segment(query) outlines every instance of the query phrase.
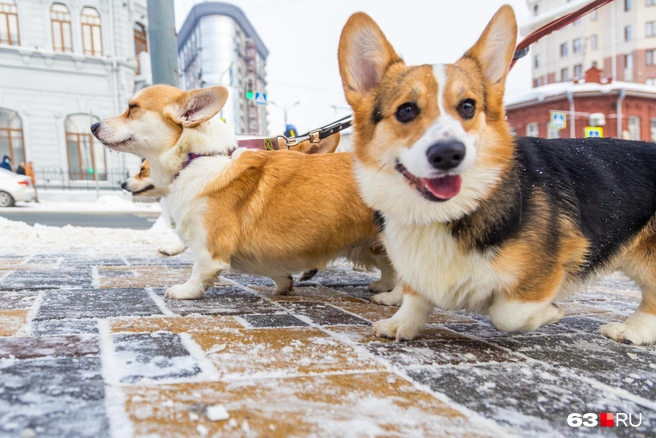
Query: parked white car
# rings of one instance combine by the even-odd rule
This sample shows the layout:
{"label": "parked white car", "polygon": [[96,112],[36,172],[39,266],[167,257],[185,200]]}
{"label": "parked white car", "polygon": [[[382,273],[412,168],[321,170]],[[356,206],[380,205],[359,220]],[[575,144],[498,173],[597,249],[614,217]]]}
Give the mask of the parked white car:
{"label": "parked white car", "polygon": [[0,207],[9,207],[14,206],[15,202],[29,202],[34,200],[35,196],[35,191],[33,186],[32,186],[30,178],[23,175],[19,175],[5,169],[0,168]]}

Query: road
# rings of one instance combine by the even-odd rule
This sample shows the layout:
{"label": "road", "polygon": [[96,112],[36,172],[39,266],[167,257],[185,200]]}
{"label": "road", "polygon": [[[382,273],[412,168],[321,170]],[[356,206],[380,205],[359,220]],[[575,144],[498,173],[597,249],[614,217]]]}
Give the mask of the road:
{"label": "road", "polygon": [[25,222],[30,225],[37,223],[50,226],[64,226],[70,224],[75,226],[90,227],[124,228],[137,229],[149,229],[160,215],[156,212],[127,212],[117,213],[95,212],[31,212],[24,209],[5,208],[0,210],[0,217],[4,217],[10,220]]}

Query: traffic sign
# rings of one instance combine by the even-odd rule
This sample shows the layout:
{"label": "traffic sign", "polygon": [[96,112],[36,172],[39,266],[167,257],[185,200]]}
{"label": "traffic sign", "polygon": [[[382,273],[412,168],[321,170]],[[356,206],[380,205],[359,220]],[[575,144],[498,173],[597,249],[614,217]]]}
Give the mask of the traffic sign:
{"label": "traffic sign", "polygon": [[603,128],[601,127],[595,127],[587,126],[589,127],[585,127],[584,135],[586,138],[595,137],[603,137]]}
{"label": "traffic sign", "polygon": [[266,105],[267,103],[267,94],[263,91],[256,91],[255,94],[255,103],[259,105]]}
{"label": "traffic sign", "polygon": [[552,112],[551,115],[551,126],[555,129],[562,129],[566,128],[566,113],[562,112]]}

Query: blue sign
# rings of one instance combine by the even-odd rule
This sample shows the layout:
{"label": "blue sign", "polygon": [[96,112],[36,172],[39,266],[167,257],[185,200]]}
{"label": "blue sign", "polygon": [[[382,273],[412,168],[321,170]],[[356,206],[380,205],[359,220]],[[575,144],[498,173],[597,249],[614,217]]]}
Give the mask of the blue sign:
{"label": "blue sign", "polygon": [[254,100],[256,104],[261,105],[266,105],[267,103],[267,95],[265,92],[261,91],[256,91]]}
{"label": "blue sign", "polygon": [[551,113],[551,126],[556,129],[564,129],[566,126],[566,114],[562,112],[555,112]]}

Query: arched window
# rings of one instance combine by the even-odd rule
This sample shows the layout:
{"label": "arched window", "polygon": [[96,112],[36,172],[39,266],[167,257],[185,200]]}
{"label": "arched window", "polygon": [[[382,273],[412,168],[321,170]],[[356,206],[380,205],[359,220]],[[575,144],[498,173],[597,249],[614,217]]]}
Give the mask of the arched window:
{"label": "arched window", "polygon": [[101,18],[96,9],[89,7],[82,8],[81,16],[82,30],[83,50],[85,55],[102,56]]}
{"label": "arched window", "polygon": [[13,0],[0,0],[0,44],[16,45],[20,45],[18,21],[18,17],[17,6]]}
{"label": "arched window", "polygon": [[23,133],[22,126],[22,122],[18,113],[12,110],[0,108],[0,158],[5,155],[9,155],[13,164],[17,164],[22,161],[25,161],[25,154]]}
{"label": "arched window", "polygon": [[139,54],[143,52],[148,52],[148,47],[146,29],[142,24],[138,23],[134,23],[134,32],[135,48],[135,52],[137,63],[137,74],[140,74]]}
{"label": "arched window", "polygon": [[100,119],[89,114],[74,114],[67,117],[65,122],[67,151],[69,167],[69,175],[71,180],[107,180],[105,148],[91,135],[90,126]]}
{"label": "arched window", "polygon": [[60,52],[72,52],[71,20],[70,13],[67,7],[62,4],[56,3],[52,5],[50,13],[51,19],[53,46],[53,50]]}

